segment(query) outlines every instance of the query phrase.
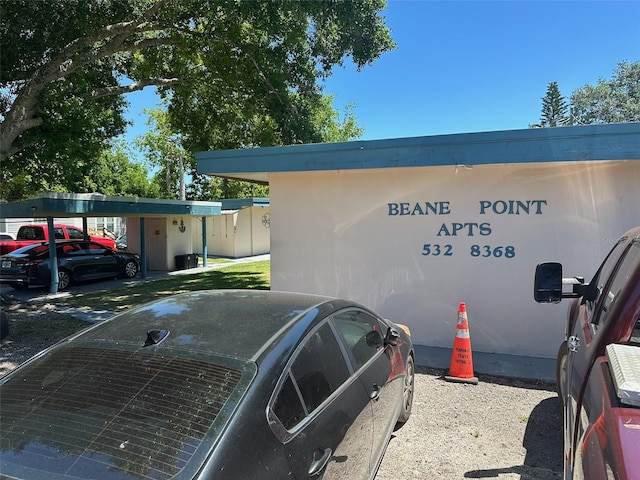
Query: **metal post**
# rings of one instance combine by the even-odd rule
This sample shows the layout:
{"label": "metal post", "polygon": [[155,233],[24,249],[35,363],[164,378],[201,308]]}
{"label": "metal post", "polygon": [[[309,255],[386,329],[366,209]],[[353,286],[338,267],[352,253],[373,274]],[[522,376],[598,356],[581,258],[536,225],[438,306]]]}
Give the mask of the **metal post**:
{"label": "metal post", "polygon": [[207,227],[206,220],[207,218],[203,216],[202,219],[202,236],[203,254],[202,252],[203,258],[203,267],[207,267],[207,258],[208,254],[207,241]]}
{"label": "metal post", "polygon": [[55,234],[54,227],[54,218],[50,216],[47,219],[48,230],[49,246],[50,274],[51,273],[50,293],[55,295],[58,291],[58,285],[59,283],[58,270],[56,248]]}
{"label": "metal post", "polygon": [[140,244],[141,258],[141,278],[146,280],[147,274],[147,269],[146,246],[146,239],[145,222],[145,218],[141,216],[140,221],[140,238],[141,246]]}

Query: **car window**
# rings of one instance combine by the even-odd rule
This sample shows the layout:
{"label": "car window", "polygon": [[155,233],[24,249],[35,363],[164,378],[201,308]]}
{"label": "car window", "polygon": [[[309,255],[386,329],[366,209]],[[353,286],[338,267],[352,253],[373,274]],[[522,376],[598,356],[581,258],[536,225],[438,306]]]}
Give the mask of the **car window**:
{"label": "car window", "polygon": [[597,324],[601,326],[605,325],[607,321],[609,313],[613,307],[617,296],[628,282],[629,277],[636,268],[640,260],[640,244],[632,242],[631,246],[625,255],[608,287],[602,294],[602,302],[599,315],[596,319]]}
{"label": "car window", "polygon": [[73,243],[69,244],[64,244],[61,248],[61,255],[67,256],[71,255],[78,254],[79,251],[80,253],[82,248],[81,244]]}
{"label": "car window", "polygon": [[305,416],[305,411],[301,400],[291,377],[289,374],[280,390],[273,407],[273,411],[280,420],[284,427],[289,430],[299,423]]}
{"label": "car window", "polygon": [[54,228],[54,238],[57,239],[65,239],[64,233],[62,229],[62,228],[57,227],[59,228]]}
{"label": "car window", "polygon": [[346,312],[340,313],[333,317],[333,322],[337,329],[340,333],[348,349],[351,354],[355,369],[359,369],[361,367],[379,351],[384,348],[384,332],[378,320],[363,311],[357,310],[351,310]]}
{"label": "car window", "polygon": [[635,345],[636,346],[640,346],[640,319],[639,317],[636,323],[629,340],[629,344]]}
{"label": "car window", "polygon": [[74,246],[74,250],[69,252],[69,255],[73,256],[78,255],[100,255],[104,254],[106,250],[105,247],[98,244],[88,243],[75,243]]}
{"label": "car window", "polygon": [[98,244],[88,243],[90,244],[86,244],[86,249],[92,254],[104,254],[106,250],[107,249],[103,246]]}
{"label": "car window", "polygon": [[600,302],[602,293],[604,292],[605,285],[604,284],[611,275],[616,266],[617,262],[621,255],[621,251],[625,249],[627,244],[621,241],[613,248],[589,284],[589,287],[583,299],[589,321],[594,324],[598,322],[596,309]]}
{"label": "car window", "polygon": [[69,239],[76,239],[80,240],[84,239],[84,234],[79,230],[72,228],[67,228],[67,232]]}
{"label": "car window", "polygon": [[[11,477],[119,480],[158,479],[174,478],[188,467],[193,457],[195,469],[210,450],[210,432],[220,431],[234,406],[242,396],[254,374],[254,368],[251,364],[231,359],[214,357],[190,358],[143,351],[113,350],[82,346],[73,348],[61,348],[49,353],[12,377],[3,379],[0,442],[3,473]],[[193,478],[192,467],[190,474],[180,478]],[[9,427],[19,423],[19,430]],[[25,476],[25,468],[32,474]]]}
{"label": "car window", "polygon": [[49,246],[47,245],[38,245],[24,252],[28,254],[29,258],[33,258],[44,255],[48,256],[49,250]]}
{"label": "car window", "polygon": [[44,230],[40,227],[21,227],[18,235],[18,239],[31,240],[44,240]]}
{"label": "car window", "polygon": [[291,429],[296,425],[306,416],[310,414],[344,383],[349,376],[349,371],[336,337],[328,323],[324,323],[321,327],[309,336],[298,351],[283,385],[278,394],[274,403],[273,411],[287,429]]}

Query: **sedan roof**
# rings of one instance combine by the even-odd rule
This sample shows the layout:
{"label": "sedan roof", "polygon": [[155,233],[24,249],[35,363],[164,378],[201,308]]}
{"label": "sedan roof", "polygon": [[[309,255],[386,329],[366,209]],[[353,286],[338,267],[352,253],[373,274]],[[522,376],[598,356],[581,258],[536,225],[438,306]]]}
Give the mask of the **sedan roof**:
{"label": "sedan roof", "polygon": [[176,295],[140,307],[120,315],[82,335],[82,341],[114,342],[121,345],[134,344],[141,346],[152,346],[157,344],[163,348],[202,352],[255,361],[261,352],[271,344],[275,338],[303,314],[308,313],[315,317],[314,308],[333,299],[314,295],[254,290],[209,290]]}

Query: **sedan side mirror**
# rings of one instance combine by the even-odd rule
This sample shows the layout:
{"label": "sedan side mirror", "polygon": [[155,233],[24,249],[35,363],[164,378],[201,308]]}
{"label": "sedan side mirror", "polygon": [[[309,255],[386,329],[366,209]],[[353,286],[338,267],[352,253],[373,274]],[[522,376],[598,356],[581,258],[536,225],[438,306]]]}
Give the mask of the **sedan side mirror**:
{"label": "sedan side mirror", "polygon": [[398,331],[391,327],[389,327],[385,339],[385,345],[389,345],[394,346],[398,345],[401,341],[401,339],[400,335]]}

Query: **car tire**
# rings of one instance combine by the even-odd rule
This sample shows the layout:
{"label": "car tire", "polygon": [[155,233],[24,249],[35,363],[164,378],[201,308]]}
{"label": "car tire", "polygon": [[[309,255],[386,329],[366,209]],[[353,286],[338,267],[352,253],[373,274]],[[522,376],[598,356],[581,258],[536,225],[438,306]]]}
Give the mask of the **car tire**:
{"label": "car tire", "polygon": [[397,421],[396,429],[400,427],[407,422],[411,414],[414,393],[415,377],[415,365],[413,357],[409,355],[406,365],[402,397],[402,404],[400,414]]}
{"label": "car tire", "polygon": [[566,341],[561,344],[557,355],[556,370],[556,376],[557,392],[560,403],[564,405],[565,398],[566,394],[565,389],[566,387],[564,383],[566,379],[566,367],[568,355],[568,346]]}
{"label": "car tire", "polygon": [[71,274],[67,270],[63,270],[61,269],[58,273],[58,291],[62,291],[68,288],[72,282]]}
{"label": "car tire", "polygon": [[123,274],[125,278],[134,278],[138,273],[138,266],[136,262],[132,260],[128,260],[125,264],[123,268]]}
{"label": "car tire", "polygon": [[14,283],[10,283],[10,287],[16,290],[23,290],[27,288],[29,286],[25,283],[19,282],[12,282]]}

